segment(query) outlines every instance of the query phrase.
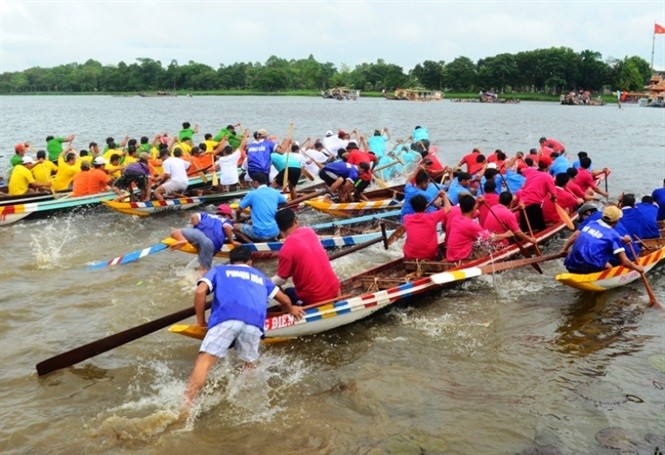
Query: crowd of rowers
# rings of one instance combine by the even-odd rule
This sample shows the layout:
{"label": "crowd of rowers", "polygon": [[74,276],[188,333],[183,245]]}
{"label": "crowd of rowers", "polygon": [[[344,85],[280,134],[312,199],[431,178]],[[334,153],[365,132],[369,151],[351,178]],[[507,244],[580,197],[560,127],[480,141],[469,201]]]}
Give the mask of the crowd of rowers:
{"label": "crowd of rowers", "polygon": [[[569,214],[608,193],[597,186],[596,177],[608,169],[593,169],[591,158],[584,152],[579,152],[574,163],[559,140],[541,137],[538,148],[508,156],[499,149],[487,156],[475,148],[454,166],[444,166],[440,161],[437,147],[431,144],[427,128],[416,126],[406,141],[398,140],[396,147],[388,151],[389,129],[375,130],[371,136],[329,130],[321,140],[308,138],[301,144],[293,140],[292,134],[280,141],[262,128],[252,133],[239,123],[222,128],[216,135],[205,134],[202,143],[193,144],[199,128],[185,122],[178,135],[159,134],[151,141],[146,135],[138,140],[126,137],[119,143],[108,137],[103,151],[93,142],[77,154],[71,144],[75,137],[47,137],[46,150],[38,150],[34,159],[26,153],[31,147],[29,143],[17,144],[11,162],[13,168],[9,181],[9,195],[18,195],[49,187],[56,191],[72,190],[72,197],[93,194],[113,189],[121,200],[139,190],[141,200],[179,196],[186,190],[190,177],[215,169],[220,169],[219,186],[226,191],[252,186],[257,189],[263,186],[288,189],[293,199],[302,174],[313,180],[316,174],[328,185],[331,194],[339,203],[366,199],[363,192],[373,180],[392,180],[400,173],[407,173],[401,221],[407,234],[403,255],[408,259],[443,260],[454,263],[485,254],[488,245],[477,240],[489,240],[500,246],[508,244],[508,238],[536,243],[535,234],[561,219],[557,211],[563,209]],[[622,195],[619,202],[622,214],[631,213],[614,228],[626,242],[629,238],[634,252],[626,250],[626,262],[640,252],[638,238],[658,237],[658,223],[665,219],[665,197],[660,190],[636,203],[634,195]],[[252,207],[252,219],[234,228],[236,238],[245,241],[267,241],[279,236],[273,217],[277,207],[287,199],[271,195],[248,195],[252,203],[243,199],[242,208]],[[593,247],[569,268],[579,271],[620,263],[618,247],[602,256]],[[446,234],[443,246],[438,240],[437,227],[441,223]],[[269,211],[257,208],[262,198],[271,201]],[[601,242],[597,234],[591,243],[596,246]]]}

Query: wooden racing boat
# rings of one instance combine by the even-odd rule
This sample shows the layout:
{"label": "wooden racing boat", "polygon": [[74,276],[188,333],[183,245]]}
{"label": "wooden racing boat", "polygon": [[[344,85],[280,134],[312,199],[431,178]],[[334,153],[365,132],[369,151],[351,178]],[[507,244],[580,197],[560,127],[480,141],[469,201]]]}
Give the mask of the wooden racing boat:
{"label": "wooden racing boat", "polygon": [[[370,232],[366,233],[344,236],[320,236],[319,239],[322,246],[328,250],[347,247],[356,245],[376,239],[382,236],[381,232]],[[285,242],[282,241],[271,241],[273,242],[250,243],[243,243],[242,245],[248,248],[252,253],[252,259],[272,259],[277,258],[279,251]],[[220,250],[215,255],[218,257],[228,258],[230,252],[235,246],[231,244],[224,244]],[[198,250],[194,245],[187,243],[177,248],[180,251],[192,254],[197,254]],[[163,243],[169,246],[175,243],[175,239],[169,237],[162,240]],[[392,234],[394,230],[386,231],[387,236]]]}
{"label": "wooden racing boat", "polygon": [[[393,304],[411,297],[433,291],[482,274],[514,268],[560,257],[559,255],[536,257],[516,261],[502,262],[503,259],[519,254],[520,251],[516,245],[510,245],[492,254],[454,265],[439,263],[440,267],[419,268],[415,261],[406,261],[402,258],[394,260],[351,277],[342,282],[341,291],[344,296],[337,300],[310,305],[305,308],[306,317],[298,321],[284,312],[269,312],[264,326],[266,339],[299,337],[324,332],[365,318]],[[195,338],[202,339],[205,334],[205,329],[184,324],[178,324],[169,328],[171,332]],[[551,238],[566,228],[563,222],[535,234],[538,244]],[[428,274],[436,268],[436,273]]]}
{"label": "wooden racing boat", "polygon": [[399,209],[403,204],[404,192],[404,185],[398,185],[396,186],[374,190],[363,193],[368,200],[359,202],[349,202],[343,203],[334,201],[328,197],[324,196],[305,202],[305,205],[309,206],[319,211],[330,214],[334,216],[348,217],[381,211]]}
{"label": "wooden racing boat", "polygon": [[[634,270],[628,269],[622,266],[617,266],[603,271],[588,274],[560,273],[555,278],[558,282],[580,290],[596,292],[601,292],[619,287],[633,282],[641,278],[640,274]],[[643,239],[644,245],[637,263],[645,268],[645,274],[665,260],[665,238],[656,239]]]}

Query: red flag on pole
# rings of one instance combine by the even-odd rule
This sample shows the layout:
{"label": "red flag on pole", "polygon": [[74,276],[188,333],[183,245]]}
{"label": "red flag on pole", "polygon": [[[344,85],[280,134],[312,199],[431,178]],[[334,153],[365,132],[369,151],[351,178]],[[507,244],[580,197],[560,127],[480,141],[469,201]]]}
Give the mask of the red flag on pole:
{"label": "red flag on pole", "polygon": [[654,29],[654,34],[665,34],[665,27],[662,26],[656,23],[655,22]]}

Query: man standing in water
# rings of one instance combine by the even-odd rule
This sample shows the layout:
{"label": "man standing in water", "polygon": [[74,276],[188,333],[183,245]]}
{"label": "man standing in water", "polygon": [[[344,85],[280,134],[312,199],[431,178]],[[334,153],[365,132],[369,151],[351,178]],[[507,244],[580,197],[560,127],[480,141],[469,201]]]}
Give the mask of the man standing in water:
{"label": "man standing in water", "polygon": [[214,293],[208,328],[186,388],[185,397],[181,418],[186,418],[198,393],[205,383],[209,371],[218,359],[226,356],[230,347],[235,342],[238,357],[245,363],[245,368],[250,368],[259,357],[259,346],[265,323],[267,303],[270,298],[274,298],[279,302],[283,309],[296,319],[301,319],[305,314],[303,309],[292,305],[290,299],[261,272],[251,266],[251,251],[245,247],[238,247],[231,251],[229,265],[216,266],[205,275],[198,283],[194,298],[196,317],[195,326],[206,327],[205,311],[206,295]]}

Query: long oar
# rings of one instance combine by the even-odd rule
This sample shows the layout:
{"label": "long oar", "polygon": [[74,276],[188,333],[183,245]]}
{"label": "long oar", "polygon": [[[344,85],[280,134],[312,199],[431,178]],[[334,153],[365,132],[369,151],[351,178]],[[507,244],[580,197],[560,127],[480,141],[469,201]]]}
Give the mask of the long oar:
{"label": "long oar", "polygon": [[[193,306],[182,310],[112,335],[87,344],[50,358],[35,365],[39,376],[45,375],[54,371],[68,367],[115,348],[176,323],[182,320],[195,315],[195,310]],[[385,229],[381,229],[383,236],[343,250],[328,256],[331,260],[344,256],[381,241],[386,241]],[[205,309],[209,309],[212,302],[206,302]]]}
{"label": "long oar", "polygon": [[437,284],[445,284],[478,276],[511,269],[527,265],[531,265],[559,258],[564,257],[566,253],[558,253],[550,255],[540,256],[517,260],[496,262],[485,266],[476,267],[472,267],[451,271],[438,273],[430,276],[430,279]]}
{"label": "long oar", "polygon": [[387,240],[385,226],[381,223],[382,236],[354,246],[349,247],[335,253],[328,255],[329,260],[333,260],[365,248],[369,246],[377,243],[383,241],[384,243],[384,248],[388,249],[387,248]]}
{"label": "long oar", "polygon": [[88,269],[95,270],[104,268],[108,266],[121,265],[136,261],[149,255],[168,249],[168,244],[162,242],[139,250],[133,251],[107,261],[99,261],[88,265]]}
{"label": "long oar", "polygon": [[[112,335],[87,344],[50,358],[41,362],[36,365],[37,372],[39,376],[45,375],[54,371],[71,366],[75,364],[95,356],[162,329],[178,322],[182,320],[195,315],[195,308],[192,306],[171,314]],[[206,302],[206,309],[210,308],[212,302]]]}
{"label": "long oar", "polygon": [[[658,305],[660,308],[660,305],[655,296],[648,280],[644,272],[639,272],[646,291],[648,295],[649,299],[650,306]],[[634,248],[631,241],[631,243],[628,243],[629,247],[632,252],[635,259],[635,263],[637,264],[638,257],[637,256]]]}
{"label": "long oar", "polygon": [[[530,222],[530,221],[526,212],[525,208],[520,207],[523,216],[529,232],[530,236],[535,238],[534,235]],[[536,242],[534,245],[536,252],[537,256],[541,256],[542,255]]]}

